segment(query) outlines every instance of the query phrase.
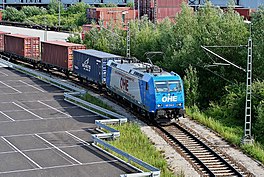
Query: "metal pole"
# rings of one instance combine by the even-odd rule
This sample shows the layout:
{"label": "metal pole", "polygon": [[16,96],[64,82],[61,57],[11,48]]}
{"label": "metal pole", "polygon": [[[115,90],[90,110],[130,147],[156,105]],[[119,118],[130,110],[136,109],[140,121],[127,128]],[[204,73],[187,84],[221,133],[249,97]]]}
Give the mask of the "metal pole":
{"label": "metal pole", "polygon": [[45,26],[44,37],[44,41],[47,41],[47,20],[45,15]]}
{"label": "metal pole", "polygon": [[140,20],[140,6],[139,3],[140,5],[140,0],[137,0],[138,4],[138,20]]}
{"label": "metal pole", "polygon": [[245,117],[244,136],[242,140],[243,145],[244,144],[250,144],[254,142],[251,132],[251,125],[252,101],[251,102],[252,92],[252,55],[253,45],[251,35],[251,23],[249,23],[250,25],[250,36],[248,40],[248,47],[247,66],[247,72],[246,89],[246,93],[245,112]]}
{"label": "metal pole", "polygon": [[130,58],[131,57],[130,52],[130,25],[128,21],[127,32],[127,53],[126,54],[127,58]]}
{"label": "metal pole", "polygon": [[59,14],[58,21],[59,29],[60,27],[60,1],[58,0],[59,8],[58,6],[59,10]]}
{"label": "metal pole", "polygon": [[133,0],[133,5],[134,11],[133,9],[133,14],[134,18],[133,16],[135,22],[135,14],[136,16],[135,11],[135,0]]}

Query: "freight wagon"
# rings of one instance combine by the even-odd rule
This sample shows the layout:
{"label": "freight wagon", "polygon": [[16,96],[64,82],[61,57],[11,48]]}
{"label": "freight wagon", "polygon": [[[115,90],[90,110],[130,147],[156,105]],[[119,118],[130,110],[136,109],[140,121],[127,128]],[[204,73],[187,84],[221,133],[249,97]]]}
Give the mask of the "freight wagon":
{"label": "freight wagon", "polygon": [[73,72],[78,75],[79,79],[81,80],[85,79],[86,81],[90,81],[96,83],[101,86],[105,85],[106,77],[106,66],[108,61],[113,60],[121,60],[122,58],[121,56],[115,55],[108,53],[96,50],[90,49],[86,50],[77,50],[73,51],[73,56],[74,60],[73,65]]}
{"label": "freight wagon", "polygon": [[5,34],[4,37],[4,53],[8,55],[12,58],[13,57],[19,58],[21,60],[28,61],[35,66],[40,62],[40,39],[39,37],[35,37],[18,34]]}
{"label": "freight wagon", "polygon": [[4,35],[7,34],[11,34],[7,32],[0,31],[0,52],[4,52]]}
{"label": "freight wagon", "polygon": [[73,61],[73,50],[77,50],[86,49],[84,45],[72,43],[61,41],[44,41],[46,42],[41,42],[41,52],[42,64],[43,64],[45,68],[49,69],[51,68],[55,68],[63,72],[68,76],[71,71],[72,71]]}

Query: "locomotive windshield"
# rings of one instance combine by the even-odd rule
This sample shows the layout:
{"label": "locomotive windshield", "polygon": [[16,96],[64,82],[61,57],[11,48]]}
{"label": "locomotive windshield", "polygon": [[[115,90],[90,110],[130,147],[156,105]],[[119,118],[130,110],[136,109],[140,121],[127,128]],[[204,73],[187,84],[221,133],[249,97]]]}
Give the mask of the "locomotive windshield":
{"label": "locomotive windshield", "polygon": [[177,81],[157,81],[155,82],[156,88],[156,92],[181,92],[182,90],[180,81],[179,80]]}

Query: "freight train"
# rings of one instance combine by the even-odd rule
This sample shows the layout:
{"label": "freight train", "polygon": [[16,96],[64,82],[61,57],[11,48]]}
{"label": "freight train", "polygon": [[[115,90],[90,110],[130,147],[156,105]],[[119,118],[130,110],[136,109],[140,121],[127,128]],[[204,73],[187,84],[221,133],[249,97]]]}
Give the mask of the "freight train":
{"label": "freight train", "polygon": [[68,76],[71,74],[78,77],[81,82],[86,81],[86,83],[96,83],[99,87],[104,89],[116,99],[123,101],[132,108],[149,118],[161,123],[168,122],[184,115],[184,95],[183,82],[180,76],[173,72],[168,72],[164,71],[159,67],[149,63],[145,63],[124,58],[120,56],[104,52],[91,49],[86,50],[84,45],[79,44],[75,44],[67,42],[51,41],[40,42],[39,38],[15,34],[7,34],[0,31],[0,49],[2,54],[7,55],[14,60],[22,60],[31,64],[36,67],[51,69],[55,69],[64,73]]}

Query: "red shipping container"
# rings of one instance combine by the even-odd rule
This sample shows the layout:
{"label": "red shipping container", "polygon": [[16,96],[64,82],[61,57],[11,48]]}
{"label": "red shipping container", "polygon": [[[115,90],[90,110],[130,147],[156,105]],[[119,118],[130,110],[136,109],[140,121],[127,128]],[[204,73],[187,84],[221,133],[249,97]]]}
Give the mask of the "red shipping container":
{"label": "red shipping container", "polygon": [[137,10],[132,9],[129,7],[112,7],[108,8],[89,8],[89,10],[87,10],[87,13],[90,13],[89,15],[87,14],[87,17],[89,21],[95,20],[94,21],[98,23],[100,22],[98,21],[102,21],[104,26],[106,27],[107,25],[111,24],[111,20],[112,22],[112,23],[118,26],[120,26],[124,25],[123,23],[127,24],[128,21],[133,20],[133,19],[138,17],[138,13]]}
{"label": "red shipping container", "polygon": [[95,25],[95,26],[92,24],[84,24],[82,27],[82,31],[81,36],[82,34],[82,40],[84,40],[85,33],[90,31],[93,27],[93,25],[96,29],[100,30],[100,25]]}
{"label": "red shipping container", "polygon": [[241,16],[243,16],[245,20],[247,19],[248,21],[251,17],[251,15],[255,10],[256,9],[244,8],[235,8],[234,10],[238,12]]}
{"label": "red shipping container", "polygon": [[[166,8],[171,7],[181,7],[182,3],[187,1],[183,0],[156,0],[157,1],[156,4],[157,2],[157,7],[168,7]],[[151,0],[153,5],[154,5],[154,1],[153,3],[154,0]]]}
{"label": "red shipping container", "polygon": [[175,15],[181,12],[181,8],[179,7],[177,8],[157,8],[157,18],[164,18],[168,17],[170,18],[174,18],[177,16]]}
{"label": "red shipping container", "polygon": [[2,13],[4,12],[0,11],[0,21],[2,21]]}
{"label": "red shipping container", "polygon": [[7,32],[0,31],[0,50],[1,52],[4,51],[4,35],[7,34],[11,34]]}
{"label": "red shipping container", "polygon": [[15,54],[22,57],[28,58],[39,61],[40,59],[40,39],[39,37],[35,37],[18,34],[7,34],[5,35],[4,36],[4,51],[10,53]]}
{"label": "red shipping container", "polygon": [[50,66],[56,67],[59,69],[66,71],[72,70],[73,56],[73,50],[77,50],[86,49],[86,47],[85,46],[80,44],[70,43],[62,41],[44,41],[46,42],[41,42],[41,49],[42,62]]}

